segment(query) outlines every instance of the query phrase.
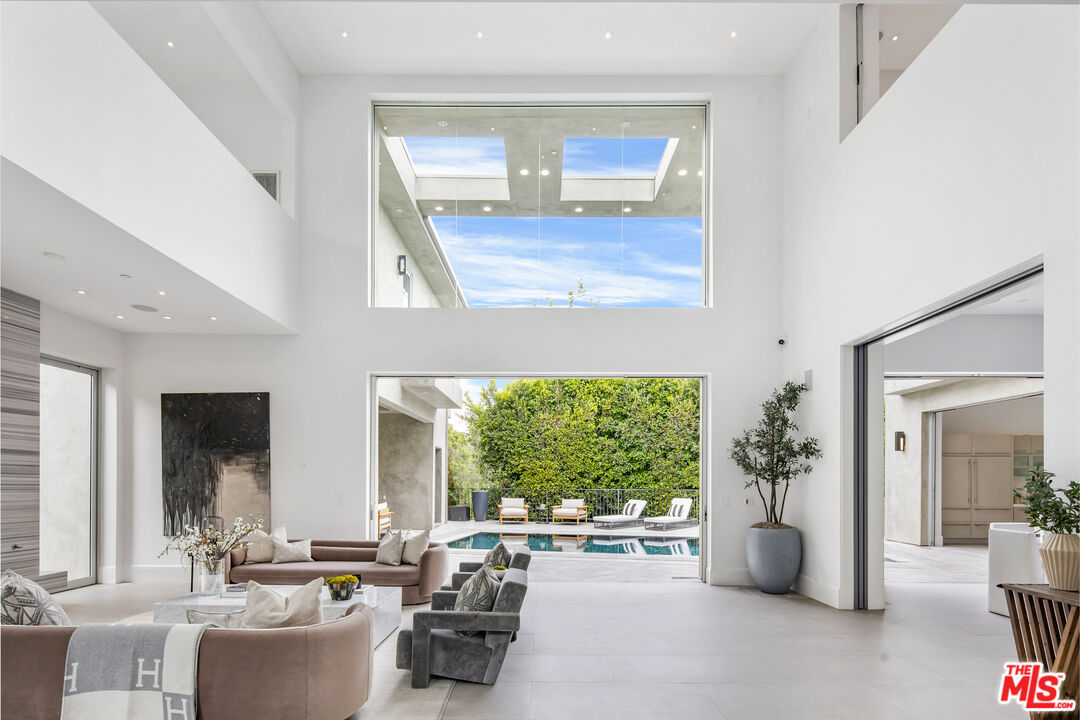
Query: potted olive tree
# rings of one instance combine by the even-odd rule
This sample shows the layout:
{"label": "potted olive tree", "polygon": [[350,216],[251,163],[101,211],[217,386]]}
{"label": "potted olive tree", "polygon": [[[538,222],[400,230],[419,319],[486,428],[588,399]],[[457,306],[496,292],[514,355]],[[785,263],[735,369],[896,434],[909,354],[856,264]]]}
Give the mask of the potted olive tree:
{"label": "potted olive tree", "polygon": [[1074,592],[1080,589],[1080,483],[1072,480],[1067,487],[1055,488],[1051,481],[1055,474],[1038,466],[1030,475],[1023,490],[1015,494],[1026,503],[1031,525],[1044,531],[1039,551],[1050,588]]}
{"label": "potted olive tree", "polygon": [[765,521],[756,523],[749,528],[746,545],[748,567],[755,582],[764,593],[785,594],[797,578],[801,563],[801,540],[798,529],[782,522],[790,483],[799,476],[810,473],[813,467],[808,461],[821,457],[818,440],[809,436],[798,441],[793,435],[799,429],[792,417],[806,388],[803,384],[788,382],[782,388],[774,390],[770,398],[762,403],[762,418],[754,428],[745,430],[742,436],[732,439],[729,456],[748,477],[745,488],[755,488],[764,505],[766,516]]}

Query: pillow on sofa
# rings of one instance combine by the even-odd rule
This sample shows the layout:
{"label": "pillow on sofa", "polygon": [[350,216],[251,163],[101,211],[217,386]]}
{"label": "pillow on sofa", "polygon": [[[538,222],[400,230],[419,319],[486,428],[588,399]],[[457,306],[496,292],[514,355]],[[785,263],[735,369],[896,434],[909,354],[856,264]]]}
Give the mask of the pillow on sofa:
{"label": "pillow on sofa", "polygon": [[226,629],[238,628],[242,627],[242,620],[246,610],[240,610],[229,612],[214,612],[202,611],[194,609],[186,609],[186,615],[188,624],[197,624],[210,623]]}
{"label": "pillow on sofa", "polygon": [[412,565],[419,565],[422,553],[428,548],[430,537],[430,529],[425,530],[409,532],[405,538],[401,558],[401,563]]}
{"label": "pillow on sofa", "polygon": [[0,617],[0,625],[34,625],[71,626],[72,624],[66,613],[55,599],[38,584],[10,570],[5,570],[0,578],[0,603],[2,610]]}
{"label": "pillow on sofa", "polygon": [[[453,611],[476,612],[489,612],[493,609],[500,584],[490,564],[485,563],[482,567],[466,580],[459,591],[453,607]],[[462,637],[470,637],[478,635],[480,631],[467,631],[457,630],[457,634]]]}
{"label": "pillow on sofa", "polygon": [[314,562],[311,553],[311,540],[296,541],[291,543],[278,540],[276,538],[272,540],[273,546],[273,552],[272,563],[301,562]]}
{"label": "pillow on sofa", "polygon": [[288,537],[284,526],[278,526],[270,534],[258,529],[252,532],[248,537],[247,554],[244,564],[273,562],[274,553],[273,539],[283,542],[287,542]]}
{"label": "pillow on sofa", "polygon": [[509,550],[503,542],[499,541],[496,546],[485,555],[483,562],[489,564],[493,567],[508,567],[511,559],[511,554]]}
{"label": "pillow on sofa", "polygon": [[402,555],[404,548],[404,537],[401,531],[388,530],[380,540],[376,556],[376,563],[394,566],[399,566],[402,561]]}
{"label": "pillow on sofa", "polygon": [[323,579],[318,578],[297,589],[286,597],[254,581],[249,581],[246,609],[240,619],[240,628],[270,628],[297,627],[318,624],[322,621],[321,598]]}

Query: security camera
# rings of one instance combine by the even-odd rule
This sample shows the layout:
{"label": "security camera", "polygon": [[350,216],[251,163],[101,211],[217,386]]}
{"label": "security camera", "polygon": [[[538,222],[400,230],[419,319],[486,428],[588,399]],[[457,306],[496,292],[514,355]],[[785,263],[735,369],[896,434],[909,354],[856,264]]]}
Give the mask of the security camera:
{"label": "security camera", "polygon": [[782,347],[786,345],[787,340],[783,337],[781,337],[777,340],[777,344]]}

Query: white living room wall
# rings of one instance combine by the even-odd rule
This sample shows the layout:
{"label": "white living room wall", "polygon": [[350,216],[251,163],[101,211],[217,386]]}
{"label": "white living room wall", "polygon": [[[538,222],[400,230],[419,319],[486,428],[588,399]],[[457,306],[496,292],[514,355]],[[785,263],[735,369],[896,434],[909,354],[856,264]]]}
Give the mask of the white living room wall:
{"label": "white living room wall", "polygon": [[[814,385],[801,411],[802,428],[820,437],[826,455],[796,493],[794,519],[803,531],[805,556],[797,589],[830,605],[852,606],[852,462],[844,443],[851,435],[849,344],[908,315],[935,307],[1019,266],[1045,262],[1045,428],[1047,466],[1065,478],[1080,475],[1080,391],[1078,213],[1078,68],[1077,7],[965,5],[841,144],[837,140],[842,81],[854,69],[841,67],[841,9],[830,8],[791,65],[784,87],[783,319],[789,342],[783,353],[784,376],[800,378],[812,368]],[[880,607],[884,597],[880,586],[871,588],[871,603]],[[881,530],[870,534],[880,553]]]}
{"label": "white living room wall", "polygon": [[[711,534],[707,541],[710,578],[713,583],[749,583],[744,548],[745,527],[760,519],[760,507],[743,505],[743,478],[725,456],[730,438],[757,419],[758,405],[780,378],[780,298],[779,281],[781,209],[781,82],[779,78],[678,77],[674,78],[468,78],[320,76],[303,79],[298,218],[302,232],[301,331],[296,337],[129,336],[127,360],[130,376],[133,579],[146,580],[180,577],[175,560],[156,558],[162,546],[160,392],[269,391],[271,408],[272,516],[296,537],[364,537],[369,534],[370,373],[525,375],[552,373],[612,375],[629,374],[708,375],[707,447]],[[608,101],[710,99],[711,103],[711,255],[709,259],[713,307],[698,309],[368,309],[368,250],[372,207],[369,196],[372,100],[426,99]]]}

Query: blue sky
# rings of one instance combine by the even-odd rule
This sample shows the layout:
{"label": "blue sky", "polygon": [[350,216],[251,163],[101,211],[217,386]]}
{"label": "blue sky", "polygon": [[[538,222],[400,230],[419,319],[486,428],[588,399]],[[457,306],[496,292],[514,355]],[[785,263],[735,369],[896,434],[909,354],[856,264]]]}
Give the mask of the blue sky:
{"label": "blue sky", "polygon": [[[549,298],[565,306],[567,293],[582,283],[588,297],[605,307],[701,307],[702,222],[700,218],[614,217],[486,217],[442,215],[430,217],[470,307],[547,306]],[[565,138],[561,168],[566,176],[654,176],[668,140],[664,138]],[[503,138],[406,137],[404,141],[417,173],[432,175],[507,175]]]}

